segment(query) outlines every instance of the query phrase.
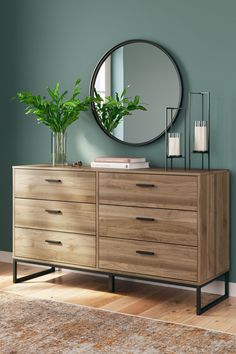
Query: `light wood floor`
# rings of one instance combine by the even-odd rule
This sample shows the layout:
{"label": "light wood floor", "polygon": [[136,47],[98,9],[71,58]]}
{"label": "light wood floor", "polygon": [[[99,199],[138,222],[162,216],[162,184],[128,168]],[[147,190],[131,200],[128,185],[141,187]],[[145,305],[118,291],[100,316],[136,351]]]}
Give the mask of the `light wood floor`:
{"label": "light wood floor", "polygon": [[[121,280],[116,280],[116,293],[111,293],[107,292],[107,288],[108,282],[106,277],[102,277],[74,272],[59,271],[24,283],[12,284],[12,268],[11,264],[5,263],[0,263],[0,289],[3,291],[36,298],[58,300],[64,302],[89,306],[123,313],[136,315],[195,326],[209,329],[213,329],[236,334],[236,297],[231,297],[199,317],[195,315],[195,292],[193,291],[140,283],[131,281]],[[38,270],[37,268],[26,265],[19,265],[19,275],[24,275]],[[204,300],[212,299],[212,295],[204,294]]]}

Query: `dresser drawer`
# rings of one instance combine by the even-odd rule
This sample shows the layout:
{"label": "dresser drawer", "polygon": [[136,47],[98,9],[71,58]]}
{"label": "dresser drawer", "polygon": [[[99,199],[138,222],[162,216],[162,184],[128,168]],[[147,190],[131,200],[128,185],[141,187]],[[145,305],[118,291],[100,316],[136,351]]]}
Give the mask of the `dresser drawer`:
{"label": "dresser drawer", "polygon": [[95,173],[93,172],[60,171],[42,170],[31,170],[15,169],[14,184],[14,193],[15,197],[25,198],[42,199],[66,201],[70,201],[91,203],[95,203]]}
{"label": "dresser drawer", "polygon": [[15,226],[59,231],[70,232],[95,235],[95,204],[74,203],[53,201],[39,200],[25,199],[15,198]]}
{"label": "dresser drawer", "polygon": [[39,260],[77,265],[95,267],[95,236],[88,236],[76,234],[50,231],[36,230],[20,228],[15,228],[14,251],[14,256],[17,257],[27,258]]}
{"label": "dresser drawer", "polygon": [[158,175],[146,174],[108,173],[99,173],[99,202],[102,204],[108,204],[134,206],[142,206],[146,207],[191,210],[197,210],[197,176]]}
{"label": "dresser drawer", "polygon": [[197,248],[188,246],[163,244],[163,243],[148,242],[107,238],[101,237],[99,240],[99,267],[103,269],[134,273],[138,275],[147,275],[189,281],[197,281]]}
{"label": "dresser drawer", "polygon": [[174,210],[130,207],[107,205],[99,205],[99,235],[117,238],[121,238],[141,240],[162,242],[167,243],[179,244],[197,246],[197,213],[194,211],[190,211]]}

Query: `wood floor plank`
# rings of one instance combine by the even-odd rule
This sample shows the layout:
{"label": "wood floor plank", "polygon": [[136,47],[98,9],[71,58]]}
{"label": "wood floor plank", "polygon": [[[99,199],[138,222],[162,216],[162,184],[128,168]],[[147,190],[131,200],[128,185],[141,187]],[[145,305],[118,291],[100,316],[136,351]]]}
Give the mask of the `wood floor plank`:
{"label": "wood floor plank", "polygon": [[[195,292],[191,290],[186,290],[182,289],[118,279],[116,282],[116,293],[108,293],[108,280],[107,276],[92,275],[78,272],[58,271],[26,282],[15,284],[12,283],[12,265],[7,263],[0,263],[0,290],[17,294],[28,297],[35,298],[48,299],[104,309],[117,312],[147,317],[167,321],[179,323],[236,334],[236,297],[231,297],[223,302],[200,316],[195,316]],[[19,277],[42,269],[42,268],[19,264]],[[206,303],[215,297],[211,294],[203,293],[203,299]]]}
{"label": "wood floor plank", "polygon": [[236,324],[234,324],[234,325],[229,328],[228,328],[227,332],[234,334],[236,334]]}
{"label": "wood floor plank", "polygon": [[148,292],[147,291],[146,296],[141,297],[137,297],[134,302],[133,300],[130,304],[127,304],[125,301],[125,305],[120,308],[119,311],[120,312],[128,314],[136,315],[140,315],[141,314],[152,307],[153,306],[155,306],[157,300],[160,294],[160,291],[156,291],[154,292]]}

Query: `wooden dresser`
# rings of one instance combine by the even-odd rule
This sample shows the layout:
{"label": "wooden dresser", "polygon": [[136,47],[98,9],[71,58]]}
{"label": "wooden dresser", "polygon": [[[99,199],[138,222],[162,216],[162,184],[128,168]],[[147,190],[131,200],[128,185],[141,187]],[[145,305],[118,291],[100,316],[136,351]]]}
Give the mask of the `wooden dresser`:
{"label": "wooden dresser", "polygon": [[[13,167],[14,203],[14,235],[13,240],[14,282],[23,281],[53,271],[55,266],[105,273],[110,275],[111,285],[114,291],[114,276],[118,275],[148,279],[195,287],[197,291],[197,312],[201,313],[207,309],[201,307],[201,288],[221,275],[225,275],[225,298],[228,294],[229,246],[229,172],[225,170],[198,171],[194,170],[172,170],[168,171],[156,169],[138,170],[108,170],[72,167],[54,167],[47,165],[34,165]],[[17,279],[17,262],[27,262],[51,266],[50,270]]]}

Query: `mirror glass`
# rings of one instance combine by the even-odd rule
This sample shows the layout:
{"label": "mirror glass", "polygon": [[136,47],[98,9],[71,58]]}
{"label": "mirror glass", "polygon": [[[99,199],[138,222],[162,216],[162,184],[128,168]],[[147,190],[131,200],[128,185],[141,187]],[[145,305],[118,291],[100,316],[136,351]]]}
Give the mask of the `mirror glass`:
{"label": "mirror glass", "polygon": [[[116,92],[120,96],[125,88],[128,88],[125,96],[129,99],[133,100],[135,96],[140,96],[140,104],[146,108],[146,111],[138,109],[133,110],[131,115],[124,116],[119,123],[114,129],[108,129],[104,122],[101,114],[96,103],[92,104],[93,113],[100,127],[110,136],[116,140],[127,144],[142,145],[149,143],[157,139],[164,133],[165,127],[165,111],[166,107],[180,107],[182,96],[182,82],[179,70],[174,60],[167,51],[155,43],[143,40],[131,40],[118,45],[105,54],[98,64],[95,70],[91,82],[90,93],[93,97],[96,91],[104,99],[109,96],[115,97]],[[177,117],[178,110],[176,114],[173,120]]]}

